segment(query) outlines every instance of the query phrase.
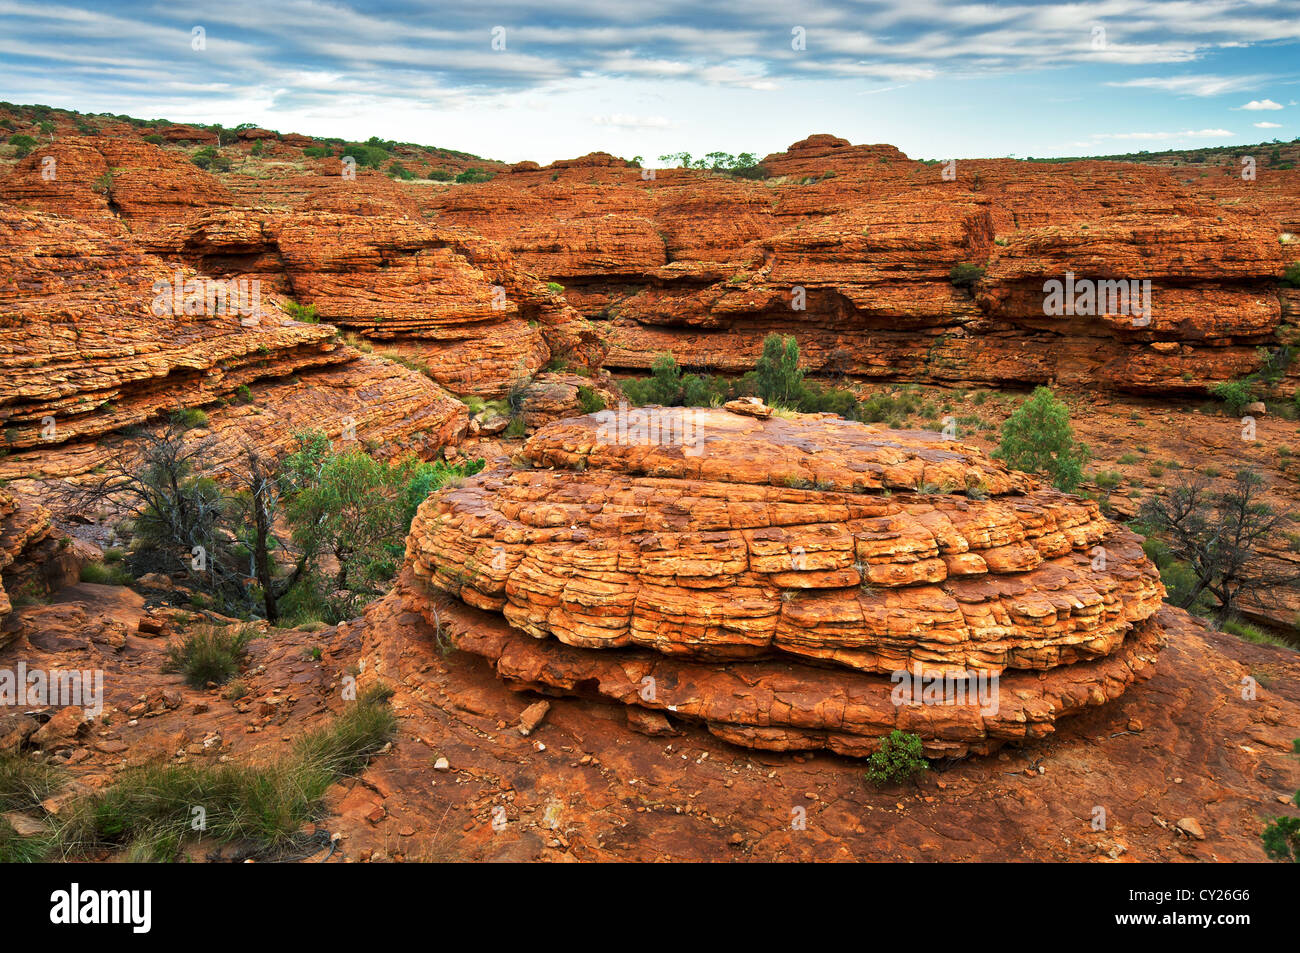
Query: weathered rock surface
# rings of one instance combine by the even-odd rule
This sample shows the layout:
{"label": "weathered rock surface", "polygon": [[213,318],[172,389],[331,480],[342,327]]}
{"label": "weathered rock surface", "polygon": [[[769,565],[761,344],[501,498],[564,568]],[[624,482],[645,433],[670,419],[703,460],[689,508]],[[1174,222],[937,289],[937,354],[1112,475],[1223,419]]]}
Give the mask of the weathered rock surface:
{"label": "weathered rock surface", "polygon": [[[661,352],[671,351],[684,366],[728,372],[752,369],[764,336],[776,329],[797,336],[805,366],[815,370],[831,366],[859,377],[1006,384],[1061,383],[1115,391],[1204,393],[1208,385],[1251,372],[1260,364],[1256,347],[1276,347],[1292,334],[1293,320],[1283,312],[1278,277],[1296,255],[1279,240],[1292,228],[1293,208],[1279,198],[1300,188],[1295,172],[1270,172],[1267,185],[1254,190],[1238,178],[1184,179],[1166,169],[1107,162],[1050,164],[1005,160],[962,161],[946,179],[943,166],[912,162],[891,146],[855,146],[831,136],[813,136],[762,162],[776,178],[751,183],[693,169],[639,170],[612,163],[515,168],[482,185],[428,195],[423,204],[442,223],[472,228],[503,243],[524,267],[564,285],[566,299],[606,331],[610,369],[645,370]],[[1045,284],[1069,273],[1084,281],[1150,281],[1151,320],[1104,306],[1070,317],[1044,314]],[[951,270],[962,263],[985,269],[972,286],[952,281]],[[1294,370],[1282,390],[1292,392],[1297,380]]]}
{"label": "weathered rock surface", "polygon": [[[650,704],[703,720],[732,740],[770,748],[823,747],[864,754],[895,724],[919,730],[931,751],[987,751],[1005,740],[1048,733],[1056,717],[1115,697],[1152,662],[1161,637],[1150,620],[1164,592],[1135,535],[1102,519],[1094,502],[1065,496],[938,435],[884,430],[829,417],[757,418],[716,409],[639,411],[661,429],[649,437],[611,410],[540,430],[523,449],[529,469],[503,464],[438,494],[421,508],[408,538],[409,606],[418,612],[436,589],[503,616],[518,633],[461,645],[491,658],[506,679],[567,690],[583,686],[637,705],[642,678],[675,687]],[[977,672],[1005,677],[1003,707],[992,717],[976,717],[977,705],[901,707],[890,701],[890,677],[902,671],[965,683]],[[853,676],[791,664],[799,658],[862,673]]]}

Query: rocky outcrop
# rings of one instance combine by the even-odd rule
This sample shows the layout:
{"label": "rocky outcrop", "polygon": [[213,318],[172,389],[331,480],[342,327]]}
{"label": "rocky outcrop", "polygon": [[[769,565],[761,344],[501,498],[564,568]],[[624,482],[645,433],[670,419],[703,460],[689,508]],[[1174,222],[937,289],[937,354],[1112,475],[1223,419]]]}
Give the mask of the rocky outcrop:
{"label": "rocky outcrop", "polygon": [[42,598],[77,579],[81,566],[88,558],[83,546],[55,531],[50,511],[39,503],[0,487],[0,647],[9,641],[9,629],[2,624],[17,602]]}
{"label": "rocky outcrop", "polygon": [[[408,538],[409,606],[418,612],[436,590],[504,616],[516,632],[461,646],[488,656],[505,678],[569,691],[592,686],[600,694],[698,717],[724,737],[766,748],[820,747],[863,755],[893,726],[919,731],[931,752],[987,751],[1008,740],[1048,734],[1057,716],[1114,698],[1152,662],[1161,637],[1150,620],[1164,592],[1135,535],[1102,519],[1094,502],[1066,496],[991,462],[975,449],[932,435],[883,430],[828,417],[766,418],[720,410],[651,410],[593,415],[544,428],[525,445],[523,469],[505,463],[440,494],[422,506]],[[977,673],[1002,677],[1005,706],[991,714],[968,704],[900,706],[889,698],[899,672],[966,685]],[[645,678],[675,687],[668,698],[647,702],[635,687]]]}
{"label": "rocky outcrop", "polygon": [[[696,369],[736,373],[751,369],[768,332],[794,333],[810,371],[833,367],[858,377],[999,385],[1053,383],[1118,391],[1203,393],[1216,382],[1248,374],[1259,366],[1258,347],[1276,348],[1294,333],[1279,301],[1278,277],[1294,258],[1282,242],[1293,217],[1274,180],[1254,191],[1239,179],[1182,179],[1167,170],[1106,162],[1051,164],[1006,160],[959,161],[950,165],[912,162],[891,146],[855,146],[831,136],[813,136],[761,161],[770,178],[753,182],[707,171],[621,168],[615,163],[519,168],[486,184],[429,196],[424,203],[437,221],[478,230],[504,243],[524,267],[563,285],[565,298],[604,331],[608,368],[642,372],[665,350]],[[1068,276],[1084,281],[1150,282],[1151,319],[1103,303],[1089,311],[1049,314],[1045,284]]]}

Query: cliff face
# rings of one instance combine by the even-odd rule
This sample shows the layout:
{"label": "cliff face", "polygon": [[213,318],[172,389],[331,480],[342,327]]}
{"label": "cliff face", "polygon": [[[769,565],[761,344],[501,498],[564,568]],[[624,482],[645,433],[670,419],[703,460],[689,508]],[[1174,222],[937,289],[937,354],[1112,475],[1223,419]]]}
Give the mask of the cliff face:
{"label": "cliff face", "polygon": [[[777,177],[754,183],[700,171],[628,169],[621,161],[514,170],[483,185],[429,196],[422,203],[437,222],[473,228],[502,241],[523,266],[564,285],[566,299],[600,326],[609,344],[608,368],[647,369],[658,352],[672,351],[684,366],[725,371],[750,369],[767,332],[795,333],[809,369],[832,365],[862,377],[1026,385],[1053,381],[1117,391],[1204,393],[1206,386],[1256,369],[1257,349],[1294,337],[1278,278],[1296,256],[1285,243],[1295,214],[1278,196],[1300,192],[1300,173],[1267,170],[1253,183],[1220,168],[1190,180],[1168,170],[1102,162],[1054,164],[999,160],[959,161],[954,168],[912,162],[890,146],[858,146],[816,135],[762,162]],[[1113,294],[1077,313],[1051,313],[1047,282],[1131,282],[1151,307],[1146,315]],[[959,264],[977,268],[966,281],[952,280]]]}

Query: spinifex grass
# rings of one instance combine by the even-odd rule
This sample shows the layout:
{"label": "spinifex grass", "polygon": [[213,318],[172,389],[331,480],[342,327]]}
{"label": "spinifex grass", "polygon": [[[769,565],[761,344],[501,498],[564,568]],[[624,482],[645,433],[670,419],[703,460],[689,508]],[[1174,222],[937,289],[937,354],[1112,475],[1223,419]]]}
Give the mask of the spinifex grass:
{"label": "spinifex grass", "polygon": [[290,847],[303,823],[318,814],[321,797],[339,779],[357,773],[391,736],[397,721],[386,703],[391,691],[379,685],[365,693],[331,724],[301,737],[290,754],[277,761],[253,765],[224,765],[151,763],[124,771],[110,788],[72,804],[52,820],[49,838],[29,838],[22,851],[13,851],[16,860],[25,856],[74,858],[96,849],[124,849],[127,861],[165,861],[175,859],[185,842],[202,837],[225,843],[239,842],[264,852]]}

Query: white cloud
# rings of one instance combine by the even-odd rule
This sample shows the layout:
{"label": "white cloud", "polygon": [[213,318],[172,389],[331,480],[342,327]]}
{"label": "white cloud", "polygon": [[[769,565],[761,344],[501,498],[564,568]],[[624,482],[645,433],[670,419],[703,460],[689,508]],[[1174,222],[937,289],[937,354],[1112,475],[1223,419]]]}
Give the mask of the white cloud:
{"label": "white cloud", "polygon": [[1272,129],[1281,128],[1282,124],[1264,121],[1253,123],[1254,127],[1264,129]]}
{"label": "white cloud", "polygon": [[1244,110],[1254,111],[1267,110],[1280,110],[1284,108],[1281,104],[1275,102],[1270,99],[1253,100],[1238,108]]}
{"label": "white cloud", "polygon": [[[1144,88],[1155,89],[1176,93],[1206,97],[1253,88],[1266,80],[1266,77],[1248,75],[1231,77],[1214,75],[1188,75],[1190,76],[1148,77],[1124,81],[1106,83],[1110,86],[1121,88]],[[1241,108],[1253,108],[1248,106]]]}

